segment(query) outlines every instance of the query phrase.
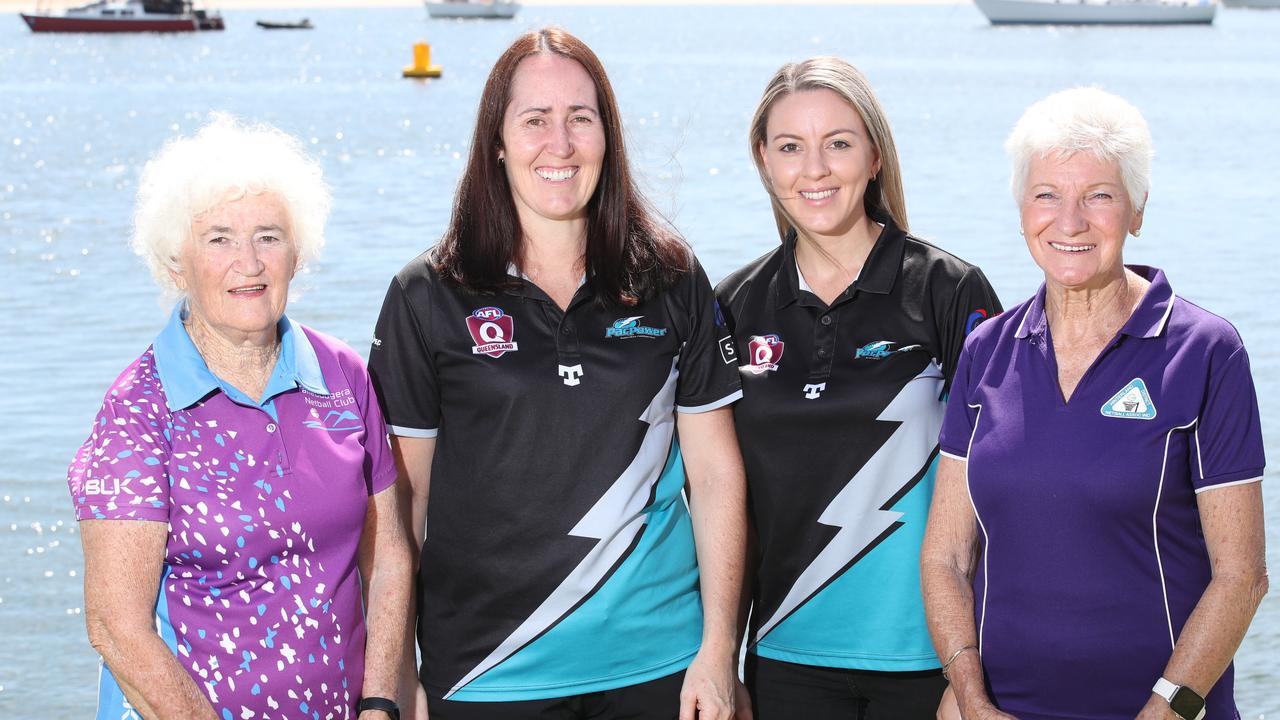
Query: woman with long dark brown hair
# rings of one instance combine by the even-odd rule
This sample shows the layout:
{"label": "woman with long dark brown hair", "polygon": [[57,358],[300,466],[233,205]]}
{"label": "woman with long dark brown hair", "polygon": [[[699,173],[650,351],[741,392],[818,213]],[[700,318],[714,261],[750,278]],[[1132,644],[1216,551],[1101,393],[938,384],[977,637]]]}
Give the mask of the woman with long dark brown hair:
{"label": "woman with long dark brown hair", "polygon": [[419,676],[433,718],[730,718],[736,670],[735,627],[743,558],[744,480],[729,407],[741,394],[732,349],[705,275],[684,242],[653,214],[631,181],[615,97],[599,60],[578,38],[549,28],[522,36],[498,59],[484,88],[468,164],[459,186],[450,227],[439,244],[408,264],[391,283],[377,327],[371,363],[403,472],[413,490],[413,528],[422,549],[418,614]]}

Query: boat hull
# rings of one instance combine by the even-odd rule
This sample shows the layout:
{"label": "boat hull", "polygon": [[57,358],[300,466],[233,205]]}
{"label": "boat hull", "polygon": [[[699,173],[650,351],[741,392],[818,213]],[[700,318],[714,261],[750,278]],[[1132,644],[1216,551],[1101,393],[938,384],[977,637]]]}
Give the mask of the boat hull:
{"label": "boat hull", "polygon": [[1037,0],[975,0],[975,4],[988,18],[992,24],[1206,24],[1212,22],[1216,11],[1216,5],[1211,3],[1193,4],[1179,4],[1151,2],[1114,2],[1110,3],[1060,2]]}
{"label": "boat hull", "polygon": [[1280,8],[1280,0],[1223,0],[1224,5],[1230,7],[1253,8]]}
{"label": "boat hull", "polygon": [[469,18],[510,19],[514,17],[521,6],[517,3],[476,3],[454,2],[437,2],[427,1],[426,6],[429,16],[433,18]]}

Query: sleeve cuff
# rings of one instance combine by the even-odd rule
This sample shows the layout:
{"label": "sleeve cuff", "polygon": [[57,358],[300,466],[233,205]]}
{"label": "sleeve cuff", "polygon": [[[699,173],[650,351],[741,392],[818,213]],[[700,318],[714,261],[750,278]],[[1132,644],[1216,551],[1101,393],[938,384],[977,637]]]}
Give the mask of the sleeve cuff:
{"label": "sleeve cuff", "polygon": [[435,438],[438,434],[438,428],[423,429],[392,425],[388,425],[388,430],[391,435],[403,437],[420,438]]}
{"label": "sleeve cuff", "polygon": [[948,450],[939,449],[940,455],[948,458],[962,462],[967,462],[967,458],[966,456],[946,451]]}
{"label": "sleeve cuff", "polygon": [[728,395],[710,403],[694,406],[686,406],[677,404],[676,409],[679,412],[689,414],[696,414],[708,412],[732,404],[743,397],[743,391],[739,389]]}
{"label": "sleeve cuff", "polygon": [[1204,492],[1228,487],[1259,482],[1264,478],[1260,475],[1252,478],[1219,483],[1196,488],[1195,492],[1197,495]]}

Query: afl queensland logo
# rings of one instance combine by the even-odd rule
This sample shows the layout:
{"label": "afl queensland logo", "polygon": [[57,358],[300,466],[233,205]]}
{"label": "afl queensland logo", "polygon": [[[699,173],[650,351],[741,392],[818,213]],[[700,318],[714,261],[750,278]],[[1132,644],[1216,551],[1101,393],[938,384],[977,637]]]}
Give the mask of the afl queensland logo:
{"label": "afl queensland logo", "polygon": [[757,375],[769,371],[776,371],[784,350],[784,343],[777,334],[768,334],[761,336],[751,336],[748,345],[749,356],[751,363],[744,368]]}
{"label": "afl queensland logo", "polygon": [[466,318],[467,327],[476,345],[472,348],[473,354],[482,354],[496,359],[506,353],[518,350],[518,345],[513,340],[513,319],[500,308],[490,306],[474,310],[472,314]]}

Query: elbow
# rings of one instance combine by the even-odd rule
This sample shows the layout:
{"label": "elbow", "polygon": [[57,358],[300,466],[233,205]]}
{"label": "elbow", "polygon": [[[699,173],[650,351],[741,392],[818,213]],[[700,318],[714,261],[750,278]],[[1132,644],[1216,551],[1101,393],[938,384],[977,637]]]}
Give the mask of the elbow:
{"label": "elbow", "polygon": [[1267,594],[1269,590],[1269,582],[1267,570],[1264,564],[1254,578],[1251,584],[1250,591],[1250,596],[1253,602],[1255,609],[1260,606],[1263,599]]}
{"label": "elbow", "polygon": [[115,647],[112,629],[108,620],[103,614],[93,609],[86,609],[86,630],[89,643],[98,654],[105,659],[112,655]]}

